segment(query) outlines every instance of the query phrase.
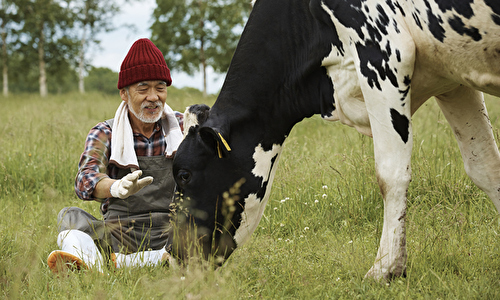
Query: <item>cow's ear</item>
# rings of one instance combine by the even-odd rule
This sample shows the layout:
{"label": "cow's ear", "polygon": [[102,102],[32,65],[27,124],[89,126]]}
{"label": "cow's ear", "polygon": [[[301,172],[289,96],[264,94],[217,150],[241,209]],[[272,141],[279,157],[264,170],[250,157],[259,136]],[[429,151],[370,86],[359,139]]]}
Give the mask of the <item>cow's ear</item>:
{"label": "cow's ear", "polygon": [[184,136],[188,135],[190,128],[191,128],[197,125],[201,125],[207,120],[209,115],[210,107],[204,104],[195,104],[187,107],[184,113],[184,118],[183,122],[184,128]]}
{"label": "cow's ear", "polygon": [[227,157],[231,149],[227,141],[219,131],[211,127],[202,127],[199,129],[199,133],[202,140],[210,149],[215,149],[216,155],[220,158]]}

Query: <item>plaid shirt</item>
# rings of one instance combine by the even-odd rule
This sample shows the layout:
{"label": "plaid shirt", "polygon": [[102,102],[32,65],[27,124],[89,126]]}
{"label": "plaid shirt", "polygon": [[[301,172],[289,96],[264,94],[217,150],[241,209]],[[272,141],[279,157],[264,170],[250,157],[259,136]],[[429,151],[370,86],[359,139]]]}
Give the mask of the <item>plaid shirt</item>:
{"label": "plaid shirt", "polygon": [[[107,210],[109,199],[97,199],[93,197],[93,193],[98,182],[104,178],[108,178],[117,179],[118,167],[113,164],[109,164],[109,159],[111,155],[111,140],[112,132],[110,126],[105,122],[101,122],[91,129],[87,137],[85,144],[85,149],[81,156],[79,164],[79,169],[75,181],[75,191],[78,197],[83,200],[97,200],[101,201],[101,212],[104,214]],[[149,139],[140,133],[134,133],[134,148],[137,156],[155,156],[164,155],[166,147],[165,138],[162,132],[160,122],[157,122],[152,135]],[[178,122],[183,130],[183,116],[180,112],[175,112]]]}

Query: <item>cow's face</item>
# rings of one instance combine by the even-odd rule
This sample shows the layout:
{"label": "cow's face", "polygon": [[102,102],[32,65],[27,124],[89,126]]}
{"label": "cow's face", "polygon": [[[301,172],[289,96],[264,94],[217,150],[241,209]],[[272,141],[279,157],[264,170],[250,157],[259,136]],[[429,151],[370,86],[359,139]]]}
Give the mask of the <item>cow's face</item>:
{"label": "cow's face", "polygon": [[266,149],[259,144],[253,144],[250,139],[228,138],[218,129],[212,127],[192,126],[179,147],[174,160],[173,171],[177,187],[178,196],[174,202],[174,225],[171,234],[173,255],[183,260],[189,256],[201,252],[205,258],[215,255],[221,261],[229,256],[235,248],[245,242],[254,230],[259,222],[269,194],[271,184],[281,147],[276,145]]}

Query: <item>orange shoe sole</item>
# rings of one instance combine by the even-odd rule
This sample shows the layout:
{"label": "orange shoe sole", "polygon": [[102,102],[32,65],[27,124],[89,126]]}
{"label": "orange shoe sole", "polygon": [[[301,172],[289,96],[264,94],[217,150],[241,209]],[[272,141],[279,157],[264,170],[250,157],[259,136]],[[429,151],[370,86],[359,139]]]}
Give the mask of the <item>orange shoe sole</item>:
{"label": "orange shoe sole", "polygon": [[53,273],[57,274],[62,271],[69,270],[76,270],[89,269],[87,265],[81,259],[76,256],[64,251],[59,250],[55,250],[50,253],[48,257],[47,262],[49,267]]}

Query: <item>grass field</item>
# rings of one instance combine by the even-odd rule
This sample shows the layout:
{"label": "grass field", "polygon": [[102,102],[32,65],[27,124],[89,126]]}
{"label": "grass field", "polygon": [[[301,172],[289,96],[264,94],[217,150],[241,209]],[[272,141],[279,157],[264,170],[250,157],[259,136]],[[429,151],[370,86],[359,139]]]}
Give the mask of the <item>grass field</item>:
{"label": "grass field", "polygon": [[[56,248],[56,215],[64,206],[78,206],[98,216],[98,203],[80,201],[74,194],[73,183],[87,131],[98,122],[113,117],[120,98],[91,94],[83,96],[75,94],[51,96],[45,100],[31,94],[0,98],[0,297],[8,299],[162,299],[356,299],[500,299],[500,264],[499,217],[492,203],[465,175],[457,145],[450,129],[433,100],[421,108],[414,117],[413,180],[410,185],[407,220],[408,267],[407,277],[393,280],[389,286],[362,279],[375,259],[382,227],[383,204],[374,175],[372,140],[339,123],[328,123],[315,116],[297,125],[287,140],[265,215],[249,243],[234,253],[224,267],[216,271],[194,264],[186,270],[151,268],[110,270],[108,276],[91,272],[69,273],[59,277],[52,275],[46,264],[47,255]],[[182,111],[189,104],[206,102],[211,105],[215,99],[203,100],[197,93],[172,89],[167,100],[173,109]],[[500,128],[500,100],[489,98],[487,103],[494,128]]]}

